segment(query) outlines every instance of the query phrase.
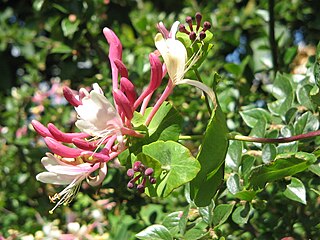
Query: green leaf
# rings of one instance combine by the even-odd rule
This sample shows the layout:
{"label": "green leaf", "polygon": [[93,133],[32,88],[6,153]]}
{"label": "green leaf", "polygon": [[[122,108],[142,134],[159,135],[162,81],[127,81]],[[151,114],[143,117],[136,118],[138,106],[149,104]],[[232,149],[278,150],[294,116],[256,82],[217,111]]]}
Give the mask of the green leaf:
{"label": "green leaf", "polygon": [[315,116],[310,112],[306,112],[299,117],[294,125],[295,133],[296,135],[318,130],[319,126],[319,121],[317,117]]}
{"label": "green leaf", "polygon": [[238,206],[235,210],[232,215],[232,219],[235,223],[240,224],[246,224],[248,221],[252,211],[252,207],[250,203],[248,202],[247,201],[245,205]]}
{"label": "green leaf", "polygon": [[277,74],[276,78],[272,86],[272,93],[273,95],[277,100],[271,103],[268,103],[268,107],[271,113],[276,114],[274,115],[282,116],[293,106],[294,100],[294,95],[293,88],[291,84],[292,80],[290,76],[287,75]]}
{"label": "green leaf", "polygon": [[168,229],[173,236],[179,232],[179,224],[182,213],[182,211],[176,211],[178,212],[173,212],[167,215],[163,220],[162,225]]}
{"label": "green leaf", "polygon": [[225,118],[222,112],[220,107],[218,107],[215,113],[213,113],[207,127],[205,135],[197,158],[201,165],[201,169],[196,178],[191,181],[190,186],[190,193],[191,197],[196,205],[200,207],[206,206],[210,204],[212,199],[216,193],[223,179],[224,173],[224,163],[227,151],[228,146],[228,142],[227,135],[228,131]]}
{"label": "green leaf", "polygon": [[265,144],[262,149],[262,160],[264,163],[268,163],[275,159],[275,158],[277,154],[277,149],[275,145],[273,144]]}
{"label": "green leaf", "polygon": [[152,142],[158,140],[162,140],[164,141],[169,140],[178,141],[181,130],[181,127],[183,120],[181,116],[170,103],[166,102],[164,102],[159,109],[153,118],[149,125],[148,129],[150,137],[149,142]]}
{"label": "green leaf", "polygon": [[148,227],[137,234],[134,236],[137,237],[138,239],[149,240],[151,239],[156,240],[172,240],[173,238],[167,228],[163,226],[158,224],[155,224]]}
{"label": "green leaf", "polygon": [[234,171],[238,171],[238,169],[241,163],[242,152],[243,148],[243,143],[240,141],[234,141],[230,140],[229,146],[226,159],[226,166],[230,168]]}
{"label": "green leaf", "polygon": [[320,163],[316,163],[318,164],[314,164],[309,166],[309,170],[315,174],[320,177]]}
{"label": "green leaf", "polygon": [[225,222],[226,222],[228,218],[232,212],[234,205],[235,204],[220,204],[214,209],[213,214],[213,224],[215,228],[219,227],[221,225]]}
{"label": "green leaf", "polygon": [[252,128],[259,122],[261,121],[261,119],[265,120],[265,122],[270,122],[271,120],[271,114],[267,111],[265,109],[259,108],[253,108],[255,109],[244,110],[246,111],[241,111],[240,114],[242,118],[249,127]]}
{"label": "green leaf", "polygon": [[297,99],[300,104],[310,110],[314,111],[316,107],[316,106],[313,102],[311,98],[311,94],[310,93],[313,87],[313,86],[308,84],[297,88],[296,93]]}
{"label": "green leaf", "polygon": [[256,196],[256,192],[254,191],[247,190],[243,190],[238,192],[233,196],[241,200],[248,201],[252,201],[255,196]]}
{"label": "green leaf", "polygon": [[214,205],[215,205],[213,200],[211,203],[211,204],[205,207],[199,207],[199,212],[203,220],[206,224],[210,226],[212,221]]}
{"label": "green leaf", "polygon": [[[177,142],[171,141],[163,142],[165,141],[159,141],[143,146],[142,151],[143,155],[145,155],[149,162],[148,161],[148,165],[156,166],[159,162],[161,166],[161,172],[159,173],[155,171],[155,176],[157,179],[156,185],[149,185],[146,189],[146,193],[152,196],[160,196],[165,197],[169,195],[173,190],[186,183],[192,180],[200,170],[200,166],[199,162],[195,159],[187,148]],[[155,162],[155,165],[149,164],[151,162]]]}
{"label": "green leaf", "polygon": [[308,167],[318,159],[312,154],[303,152],[296,152],[298,153],[284,154],[279,154],[275,160],[269,164],[259,166],[253,170],[250,179],[250,183],[255,189],[259,188],[263,188],[267,182],[269,182],[281,179],[287,176],[291,176],[299,172],[305,171]]}
{"label": "green leaf", "polygon": [[179,226],[178,224],[179,230],[179,232],[183,235],[185,233],[187,226],[188,218],[190,207],[190,205],[187,205],[184,210],[182,215],[179,221]]}
{"label": "green leaf", "polygon": [[63,32],[63,35],[66,37],[72,38],[74,34],[78,29],[80,22],[81,21],[77,20],[72,22],[67,18],[64,18],[61,23],[61,27]]}
{"label": "green leaf", "polygon": [[232,173],[227,180],[227,187],[230,193],[234,195],[235,194],[239,192],[240,190],[241,192],[240,180],[239,175],[236,173]]}
{"label": "green leaf", "polygon": [[306,205],[306,192],[304,184],[298,179],[293,177],[291,179],[291,183],[289,184],[284,192],[284,195],[288,198],[295,201],[299,202]]}
{"label": "green leaf", "polygon": [[320,87],[320,41],[317,46],[316,55],[316,59],[313,69],[314,76],[316,81],[317,86]]}

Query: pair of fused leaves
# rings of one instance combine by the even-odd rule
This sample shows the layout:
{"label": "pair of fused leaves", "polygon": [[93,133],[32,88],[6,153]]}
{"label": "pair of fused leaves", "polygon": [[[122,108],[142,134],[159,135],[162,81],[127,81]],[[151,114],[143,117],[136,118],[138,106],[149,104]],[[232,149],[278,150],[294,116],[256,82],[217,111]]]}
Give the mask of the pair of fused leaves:
{"label": "pair of fused leaves", "polygon": [[190,151],[185,147],[177,142],[181,129],[182,118],[170,103],[164,102],[150,123],[147,130],[143,124],[151,109],[147,109],[145,116],[135,113],[134,121],[133,122],[135,127],[139,129],[144,129],[146,136],[142,139],[138,139],[124,152],[119,156],[120,162],[124,165],[131,165],[136,161],[140,161],[146,166],[154,169],[154,177],[157,179],[156,184],[152,185],[147,181],[146,194],[153,196],[166,197],[175,189],[185,184],[190,181],[196,176],[200,169],[200,164],[192,155]]}

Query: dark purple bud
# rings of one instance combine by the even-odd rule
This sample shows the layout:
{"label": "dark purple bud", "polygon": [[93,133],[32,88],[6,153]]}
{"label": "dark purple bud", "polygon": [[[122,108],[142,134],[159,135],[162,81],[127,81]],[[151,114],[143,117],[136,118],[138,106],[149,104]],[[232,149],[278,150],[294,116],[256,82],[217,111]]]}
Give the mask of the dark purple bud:
{"label": "dark purple bud", "polygon": [[190,33],[185,27],[183,24],[180,24],[179,27],[179,31],[183,33],[185,33],[189,35]]}
{"label": "dark purple bud", "polygon": [[196,37],[196,33],[192,31],[189,35],[189,39],[193,41],[195,40],[197,36]]}
{"label": "dark purple bud", "polygon": [[140,171],[141,163],[142,162],[139,161],[135,162],[133,166],[133,170],[136,172]]}
{"label": "dark purple bud", "polygon": [[156,182],[156,178],[150,176],[149,179],[149,180],[151,184],[155,184]]}
{"label": "dark purple bud", "polygon": [[128,182],[127,186],[130,190],[131,189],[134,187],[134,184],[131,182]]}
{"label": "dark purple bud", "polygon": [[134,176],[134,170],[130,168],[130,169],[127,170],[127,176],[132,177]]}
{"label": "dark purple bud", "polygon": [[211,28],[211,23],[207,21],[205,22],[204,22],[203,26],[203,30],[204,32],[209,29]]}
{"label": "dark purple bud", "polygon": [[193,23],[192,18],[193,17],[188,16],[187,18],[186,16],[186,21],[188,24],[191,31],[193,31],[192,21]]}
{"label": "dark purple bud", "polygon": [[200,12],[197,12],[195,15],[197,25],[196,30],[197,32],[199,30],[202,18],[202,16]]}
{"label": "dark purple bud", "polygon": [[144,173],[147,177],[148,176],[152,175],[154,171],[153,168],[147,168]]}
{"label": "dark purple bud", "polygon": [[206,37],[206,33],[203,31],[201,31],[199,35],[200,40],[202,40]]}
{"label": "dark purple bud", "polygon": [[139,184],[138,186],[137,184],[137,189],[140,193],[144,193],[145,191],[145,186],[143,184]]}

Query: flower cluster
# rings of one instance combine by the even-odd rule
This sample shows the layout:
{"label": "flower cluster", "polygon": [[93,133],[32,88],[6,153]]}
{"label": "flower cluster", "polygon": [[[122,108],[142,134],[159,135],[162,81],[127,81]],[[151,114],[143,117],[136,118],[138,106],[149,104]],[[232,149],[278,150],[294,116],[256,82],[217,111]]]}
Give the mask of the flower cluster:
{"label": "flower cluster", "polygon": [[[149,84],[140,96],[136,95],[135,87],[129,79],[129,73],[122,59],[122,44],[114,32],[107,27],[102,30],[109,44],[109,57],[112,73],[112,82],[113,104],[107,99],[99,85],[95,82],[91,91],[82,88],[78,91],[71,90],[67,85],[63,89],[64,98],[75,108],[78,118],[74,125],[81,131],[74,133],[67,133],[60,131],[52,122],[45,126],[36,120],[31,121],[34,128],[43,138],[46,144],[52,153],[48,153],[41,161],[47,171],[37,175],[37,179],[42,182],[68,186],[64,190],[49,199],[56,204],[52,211],[61,204],[68,204],[76,195],[84,179],[93,187],[101,184],[107,173],[107,163],[116,157],[127,148],[130,137],[140,138],[145,136],[134,129],[132,122],[135,112],[140,107],[139,111],[143,115],[155,90],[159,87],[167,72],[170,77],[166,88],[147,117],[144,126],[148,126],[158,109],[170,94],[176,85],[186,83],[196,86],[205,91],[213,100],[215,96],[211,89],[197,80],[184,79],[184,75],[197,60],[197,58],[188,60],[186,47],[175,37],[180,22],[175,22],[169,32],[162,23],[157,24],[160,32],[155,38],[155,45],[158,50],[149,54],[149,58],[151,69],[151,75]],[[131,189],[139,178],[143,179],[137,188],[143,193],[147,179],[152,184],[156,183],[152,169],[147,168],[140,161],[134,165],[133,169],[129,169],[128,174],[132,179],[127,186]],[[163,59],[164,63],[160,61],[159,54]],[[134,176],[137,172],[141,173]]]}
{"label": "flower cluster", "polygon": [[[156,179],[157,178],[153,177],[154,170],[151,168],[146,168],[146,166],[139,161],[137,161],[133,164],[133,168],[131,168],[127,170],[127,175],[132,179],[128,182],[127,187],[131,189],[135,187],[136,186],[137,190],[140,192],[144,192],[146,185],[146,184],[148,180],[151,184],[155,184],[156,183]],[[139,179],[142,179],[140,184],[136,185],[136,183]]]}

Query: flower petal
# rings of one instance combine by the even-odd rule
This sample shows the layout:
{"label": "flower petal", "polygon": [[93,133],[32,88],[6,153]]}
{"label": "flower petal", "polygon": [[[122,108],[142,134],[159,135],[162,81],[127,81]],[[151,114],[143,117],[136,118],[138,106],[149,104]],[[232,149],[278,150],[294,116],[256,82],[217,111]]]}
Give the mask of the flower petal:
{"label": "flower petal", "polygon": [[50,172],[43,172],[38,174],[37,173],[36,179],[44,183],[48,183],[60,185],[65,185],[69,184],[74,180],[74,176],[73,176],[58,174]]}
{"label": "flower petal", "polygon": [[170,39],[164,39],[162,35],[163,34],[158,33],[155,38],[155,43],[156,47],[162,56],[166,65],[169,76],[175,85],[183,78],[185,71],[186,62],[187,58],[187,53],[186,49],[182,43],[178,40],[173,39],[169,38]]}

